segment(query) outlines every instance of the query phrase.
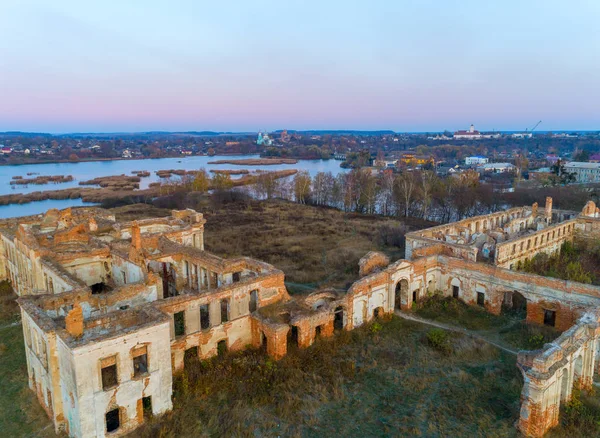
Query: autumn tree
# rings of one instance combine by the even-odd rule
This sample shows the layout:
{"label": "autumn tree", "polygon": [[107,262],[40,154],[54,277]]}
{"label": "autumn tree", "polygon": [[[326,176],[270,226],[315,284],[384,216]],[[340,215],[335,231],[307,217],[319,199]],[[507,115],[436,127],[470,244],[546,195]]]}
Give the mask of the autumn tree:
{"label": "autumn tree", "polygon": [[229,174],[218,173],[213,176],[211,183],[212,187],[216,190],[221,191],[229,190],[233,187],[233,183]]}
{"label": "autumn tree", "polygon": [[439,179],[434,171],[425,171],[420,174],[419,189],[421,201],[421,212],[423,218],[427,218],[433,201],[433,195],[436,187],[439,182]]}
{"label": "autumn tree", "polygon": [[312,198],[314,203],[318,205],[331,205],[333,197],[333,191],[335,179],[331,172],[320,172],[315,175],[313,182],[313,187]]}
{"label": "autumn tree", "polygon": [[204,193],[208,191],[210,184],[210,179],[205,169],[200,169],[195,175],[192,185],[193,190],[199,192]]}
{"label": "autumn tree", "polygon": [[255,189],[258,196],[264,198],[268,199],[272,199],[275,195],[278,190],[278,180],[273,172],[263,172],[257,177],[257,181],[255,185]]}
{"label": "autumn tree", "polygon": [[394,180],[394,198],[398,207],[398,213],[402,212],[405,217],[409,216],[416,198],[417,188],[417,180],[413,172],[404,172]]}
{"label": "autumn tree", "polygon": [[293,179],[294,195],[296,202],[303,204],[307,203],[311,193],[311,179],[310,174],[306,171],[301,171],[295,174]]}

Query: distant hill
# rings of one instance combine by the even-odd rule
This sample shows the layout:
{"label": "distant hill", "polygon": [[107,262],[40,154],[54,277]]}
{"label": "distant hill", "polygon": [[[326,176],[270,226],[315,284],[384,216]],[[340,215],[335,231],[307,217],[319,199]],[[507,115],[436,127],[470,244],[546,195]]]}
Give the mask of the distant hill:
{"label": "distant hill", "polygon": [[20,132],[22,131],[7,131],[5,132],[0,132],[0,137],[36,137],[41,136],[45,137],[52,136],[52,134],[46,133]]}
{"label": "distant hill", "polygon": [[222,135],[223,133],[211,131],[188,131],[182,132],[160,131],[147,131],[143,132],[124,132],[102,133],[73,133],[57,134],[56,137],[67,138],[78,138],[87,137],[100,138],[123,137],[145,137],[168,136],[182,135],[197,136],[215,136]]}
{"label": "distant hill", "polygon": [[[395,132],[391,130],[376,130],[372,131],[366,130],[287,130],[288,133],[296,133],[310,135],[385,135],[385,134],[394,136]],[[284,130],[275,130],[274,133],[280,133]]]}

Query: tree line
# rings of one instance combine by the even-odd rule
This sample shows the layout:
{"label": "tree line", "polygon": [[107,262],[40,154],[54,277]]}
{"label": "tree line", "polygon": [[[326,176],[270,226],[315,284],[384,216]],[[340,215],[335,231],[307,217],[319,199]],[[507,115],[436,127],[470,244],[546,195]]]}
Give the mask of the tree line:
{"label": "tree line", "polygon": [[417,218],[440,223],[446,223],[477,215],[486,214],[517,206],[530,205],[536,201],[542,206],[547,196],[553,197],[555,208],[580,210],[590,198],[598,202],[600,193],[596,187],[583,186],[517,187],[514,192],[503,192],[494,185],[480,182],[479,174],[472,170],[449,177],[440,177],[434,171],[372,172],[367,169],[355,169],[334,176],[331,172],[320,172],[312,176],[306,171],[300,171],[292,177],[282,178],[272,172],[259,173],[253,184],[242,187],[235,187],[235,180],[228,175],[218,174],[211,178],[205,170],[198,171],[195,175],[164,181],[160,194],[168,194],[179,189],[187,191],[221,193],[233,190],[240,190],[258,199],[282,199],[298,203],[332,207],[347,212]]}

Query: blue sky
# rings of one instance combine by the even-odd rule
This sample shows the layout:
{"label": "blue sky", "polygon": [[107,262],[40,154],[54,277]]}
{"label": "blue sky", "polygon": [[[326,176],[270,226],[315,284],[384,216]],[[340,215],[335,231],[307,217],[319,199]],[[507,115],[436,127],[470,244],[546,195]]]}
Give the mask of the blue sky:
{"label": "blue sky", "polygon": [[20,130],[52,132],[166,130],[351,129],[393,129],[399,131],[453,130],[467,127],[471,123],[484,130],[524,129],[543,119],[539,129],[600,129],[600,2],[591,0],[417,1],[396,0],[248,1],[69,1],[0,0],[0,130]]}

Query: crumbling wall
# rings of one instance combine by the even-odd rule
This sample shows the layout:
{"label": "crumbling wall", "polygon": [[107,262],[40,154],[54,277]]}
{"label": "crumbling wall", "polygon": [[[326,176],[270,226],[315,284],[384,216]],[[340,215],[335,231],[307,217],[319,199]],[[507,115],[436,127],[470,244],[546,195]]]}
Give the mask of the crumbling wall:
{"label": "crumbling wall", "polygon": [[[105,413],[117,406],[120,410],[121,425],[118,435],[129,432],[139,425],[138,402],[142,397],[151,396],[153,414],[157,415],[172,409],[171,395],[172,391],[172,372],[170,356],[170,340],[168,323],[164,322],[115,338],[101,341],[75,348],[62,350],[61,360],[70,363],[65,369],[70,368],[73,372],[74,378],[72,386],[65,384],[62,389],[62,400],[76,400],[79,417],[73,416],[69,418],[71,436],[92,437],[106,437]],[[101,360],[116,355],[119,384],[112,389],[104,390],[102,386]],[[132,351],[139,346],[146,346],[148,353],[148,372],[138,377],[134,377]]]}
{"label": "crumbling wall", "polygon": [[113,281],[119,286],[122,286],[128,284],[140,282],[144,280],[144,274],[141,268],[136,264],[126,259],[115,254],[113,254],[111,268]]}
{"label": "crumbling wall", "polygon": [[111,260],[108,256],[90,255],[88,256],[78,257],[63,263],[65,269],[74,276],[89,286],[98,283],[106,283],[111,275],[110,265]]}
{"label": "crumbling wall", "polygon": [[591,389],[593,382],[594,367],[597,360],[597,347],[600,336],[599,322],[600,312],[596,309],[581,317],[575,325],[564,333],[552,343],[546,345],[543,350],[526,355],[519,355],[518,365],[524,375],[524,384],[521,396],[522,402],[519,421],[516,425],[525,436],[534,437],[541,437],[559,422],[560,405],[570,400],[573,388]]}
{"label": "crumbling wall", "polygon": [[56,431],[60,431],[64,421],[63,404],[60,394],[61,381],[59,371],[59,364],[57,354],[57,338],[55,333],[39,326],[37,321],[22,309],[21,313],[28,375],[28,383],[30,388],[35,394],[39,402],[49,417],[54,422]]}
{"label": "crumbling wall", "polygon": [[550,255],[559,251],[563,243],[567,241],[572,241],[575,234],[577,220],[570,220],[540,230],[522,237],[498,244],[496,250],[495,264],[505,268],[515,269],[519,263],[532,258],[537,254],[542,252]]}
{"label": "crumbling wall", "polygon": [[387,266],[390,262],[389,257],[382,253],[381,252],[371,251],[359,260],[359,276],[363,277]]}

